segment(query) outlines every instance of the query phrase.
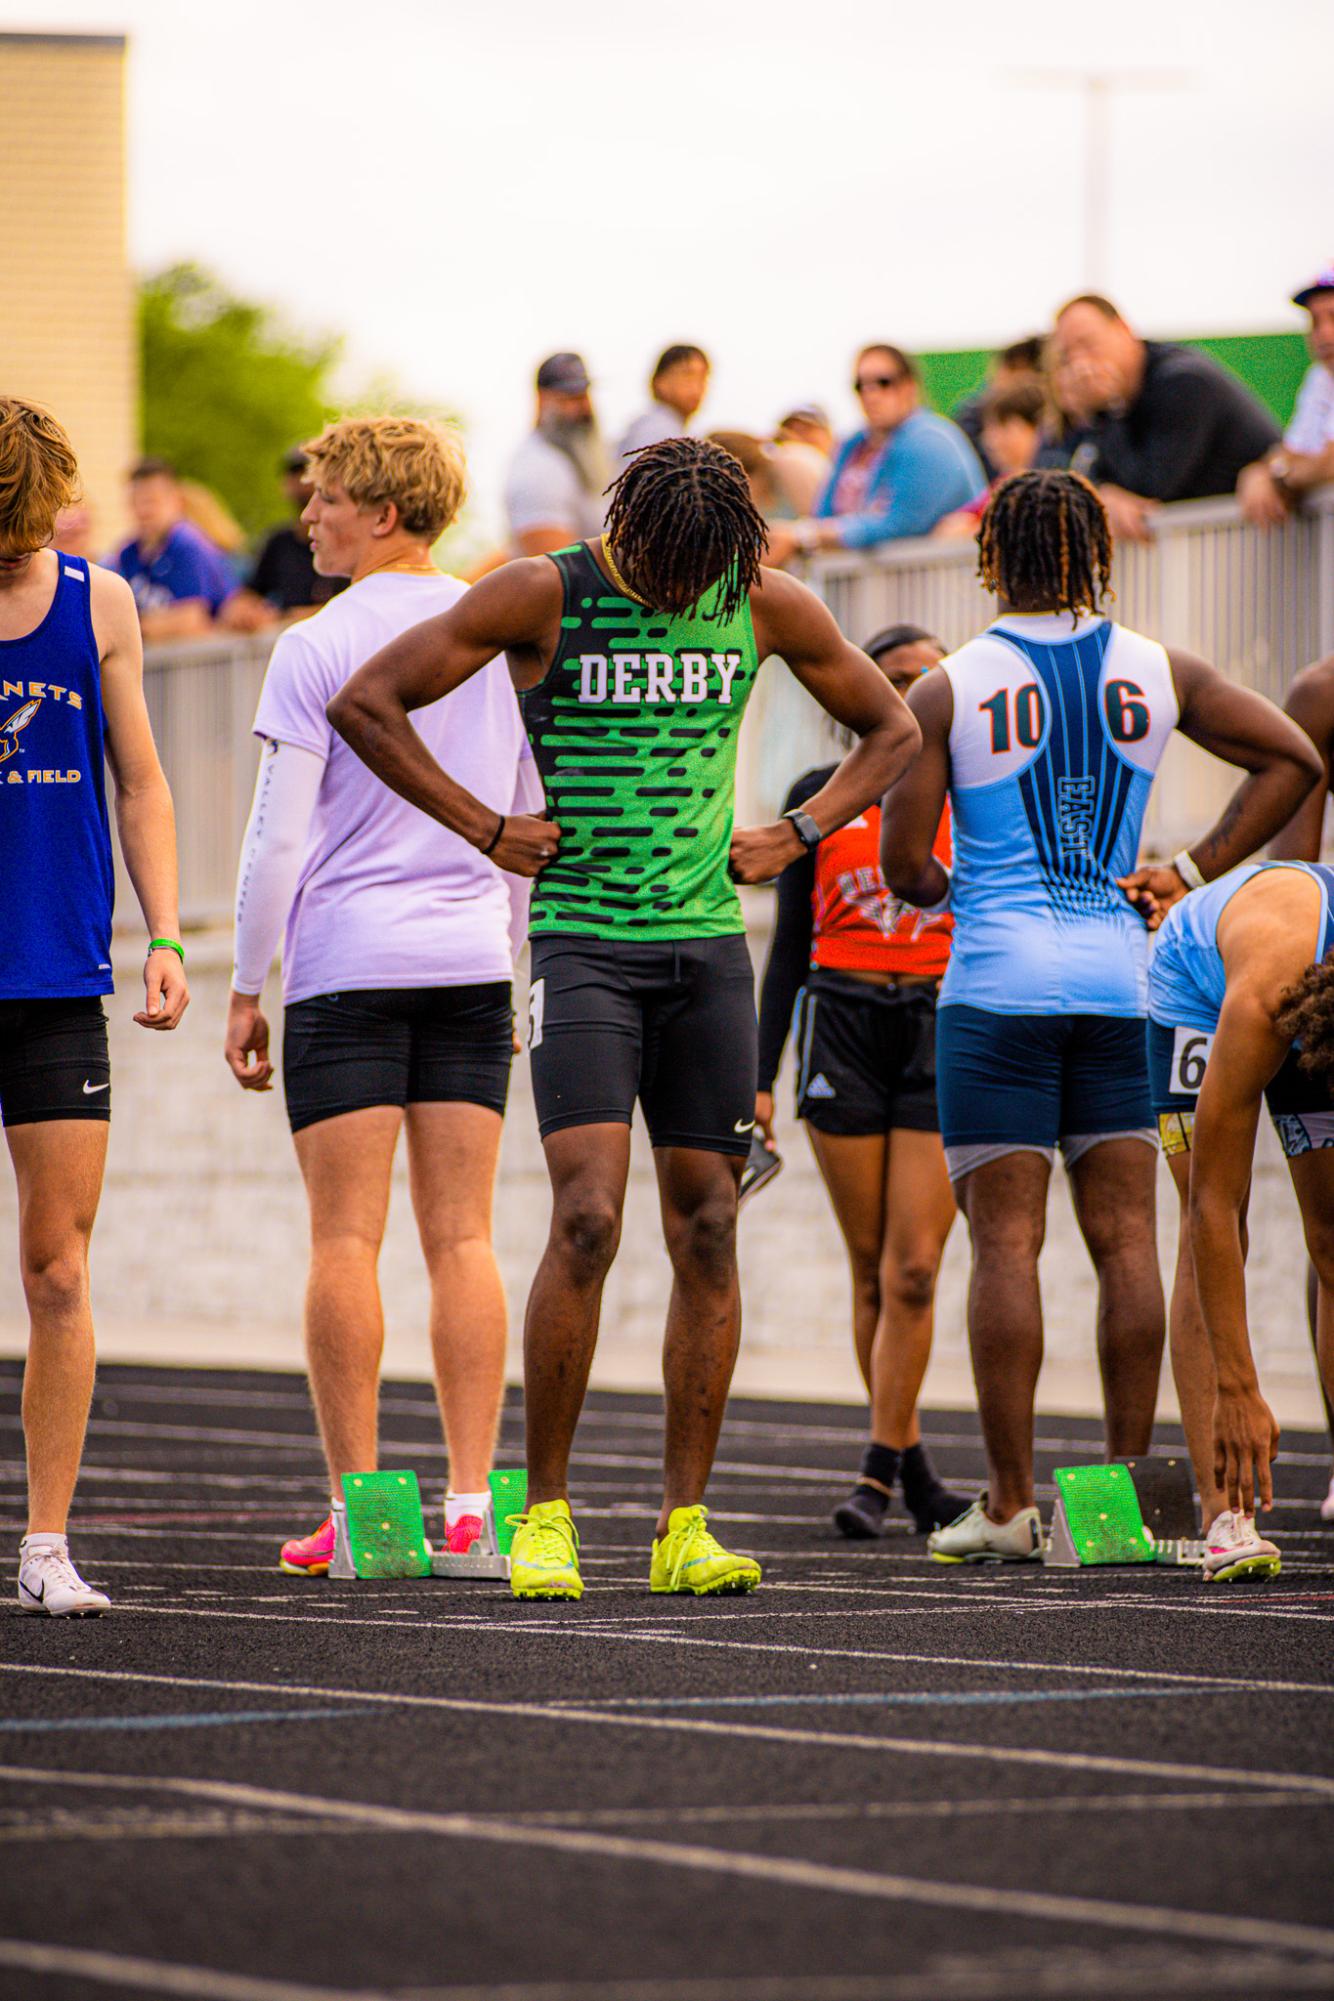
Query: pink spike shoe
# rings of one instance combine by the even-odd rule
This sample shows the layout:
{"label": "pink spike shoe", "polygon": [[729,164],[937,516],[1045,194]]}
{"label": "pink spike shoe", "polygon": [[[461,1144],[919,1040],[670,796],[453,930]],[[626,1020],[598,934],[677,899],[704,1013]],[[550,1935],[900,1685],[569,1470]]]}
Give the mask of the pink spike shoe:
{"label": "pink spike shoe", "polygon": [[280,1566],[283,1571],[292,1574],[311,1576],[320,1576],[328,1574],[335,1550],[336,1534],[332,1513],[313,1533],[303,1537],[289,1539],[282,1546],[280,1554]]}
{"label": "pink spike shoe", "polygon": [[480,1517],[472,1514],[464,1514],[448,1529],[445,1546],[446,1552],[450,1554],[468,1554],[476,1541],[482,1536],[484,1525]]}

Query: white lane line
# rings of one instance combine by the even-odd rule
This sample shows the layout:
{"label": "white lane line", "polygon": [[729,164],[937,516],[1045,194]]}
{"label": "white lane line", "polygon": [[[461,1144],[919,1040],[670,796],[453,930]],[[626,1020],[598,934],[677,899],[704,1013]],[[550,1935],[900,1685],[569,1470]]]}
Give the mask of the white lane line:
{"label": "white lane line", "polygon": [[138,1684],[318,1698],[324,1700],[482,1716],[492,1720],[551,1722],[562,1728],[570,1724],[781,1743],[830,1750],[842,1749],[1024,1766],[1067,1771],[1095,1771],[1176,1782],[1285,1791],[1291,1794],[1334,1799],[1334,1779],[1318,1775],[1126,1758],[1109,1755],[860,1733],[680,1717],[668,1717],[586,1708],[363,1690],[49,1665],[4,1663],[0,1671]]}
{"label": "white lane line", "polygon": [[[918,1821],[992,1817],[1104,1814],[1121,1815],[1154,1812],[1184,1813],[1236,1809],[1236,1794],[1214,1790],[1179,1793],[1131,1793],[1116,1795],[1015,1796],[1002,1798],[847,1802],[590,1809],[579,1811],[521,1812],[512,1817],[521,1824],[576,1826],[662,1824],[708,1824],[812,1822],[873,1819]],[[1289,1792],[1247,1793],[1244,1807],[1295,1810],[1293,1796]],[[1334,1800],[1312,1799],[1301,1804],[1315,1810],[1334,1809]]]}
{"label": "white lane line", "polygon": [[[291,1814],[306,1813],[383,1831],[476,1841],[615,1862],[640,1863],[785,1888],[953,1912],[984,1914],[991,1919],[1016,1918],[1072,1926],[1299,1952],[1334,1961],[1334,1930],[1299,1923],[1005,1887],[954,1883],[742,1851],[716,1850],[694,1844],[545,1826],[520,1825],[470,1813],[442,1813],[305,1795],[225,1781],[157,1778],[122,1781],[130,1786]],[[53,1776],[39,1768],[12,1768],[24,1783],[44,1783]]]}
{"label": "white lane line", "polygon": [[69,1979],[130,1990],[133,1994],[181,1996],[186,2001],[385,2001],[385,1990],[315,1987],[307,1984],[232,1974],[200,1966],[169,1963],[132,1956],[36,1942],[0,1939],[0,1965],[42,1976],[63,1976]]}
{"label": "white lane line", "polygon": [[[554,1632],[574,1638],[613,1639],[632,1644],[682,1646],[888,1663],[1134,1680],[1182,1686],[1183,1691],[1204,1690],[1334,1696],[1334,1684],[1271,1680],[1052,1661],[1006,1660],[976,1656],[951,1656],[867,1648],[850,1648],[731,1638],[711,1638],[690,1630],[674,1634],[600,1622],[520,1615],[502,1619],[421,1619],[415,1628],[405,1628],[394,1619],[329,1611],[318,1618],[313,1610],[261,1613],[211,1607],[136,1603],[133,1610],[140,1615],[290,1624],[311,1621],[323,1626],[376,1627],[392,1624],[397,1632],[460,1630],[546,1637]],[[0,1661],[0,1671],[27,1671]],[[757,1611],[749,1616],[759,1620],[775,1616]]]}

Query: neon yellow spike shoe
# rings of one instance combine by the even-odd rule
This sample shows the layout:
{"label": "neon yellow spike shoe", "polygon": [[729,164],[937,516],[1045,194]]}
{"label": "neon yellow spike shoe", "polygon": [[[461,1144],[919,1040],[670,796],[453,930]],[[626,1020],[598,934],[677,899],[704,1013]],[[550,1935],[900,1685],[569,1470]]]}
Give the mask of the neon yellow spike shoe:
{"label": "neon yellow spike shoe", "polygon": [[579,1538],[566,1499],[533,1504],[525,1514],[510,1518],[515,1528],[511,1551],[511,1590],[516,1600],[578,1600],[584,1588],[578,1565]]}
{"label": "neon yellow spike shoe", "polygon": [[672,1510],[666,1535],[653,1542],[650,1576],[652,1593],[691,1593],[695,1595],[750,1592],[761,1583],[761,1567],[753,1558],[726,1552],[707,1528],[707,1508],[699,1504]]}

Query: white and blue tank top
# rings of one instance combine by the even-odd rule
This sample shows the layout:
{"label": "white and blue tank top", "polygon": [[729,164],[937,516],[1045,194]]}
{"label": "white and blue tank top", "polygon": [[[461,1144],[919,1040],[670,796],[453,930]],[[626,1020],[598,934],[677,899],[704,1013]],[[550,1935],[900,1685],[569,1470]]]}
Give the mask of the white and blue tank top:
{"label": "white and blue tank top", "polygon": [[1226,971],[1217,940],[1217,928],[1225,908],[1235,894],[1259,874],[1279,868],[1295,869],[1317,881],[1321,897],[1315,961],[1320,963],[1334,947],[1334,867],[1298,862],[1268,862],[1242,865],[1189,894],[1171,908],[1157,935],[1149,976],[1149,1015],[1165,1027],[1184,1027],[1210,1034],[1216,1031],[1226,991]]}
{"label": "white and blue tank top", "polygon": [[104,724],[100,661],[91,619],[89,566],[85,561],[57,552],[57,584],[51,606],[35,630],[16,640],[0,641],[0,880],[5,888],[7,919],[0,936],[0,1000],[100,996],[113,990],[110,955],[114,882],[104,769]]}
{"label": "white and blue tank top", "polygon": [[942,663],[954,691],[949,745],[954,838],[952,908],[957,928],[940,1000],[1005,1014],[1143,1016],[1146,1007],[1147,937],[1145,925],[1116,883],[1136,866],[1144,814],[1156,770],[1180,714],[1168,656],[1162,645],[1102,618],[1010,613]]}

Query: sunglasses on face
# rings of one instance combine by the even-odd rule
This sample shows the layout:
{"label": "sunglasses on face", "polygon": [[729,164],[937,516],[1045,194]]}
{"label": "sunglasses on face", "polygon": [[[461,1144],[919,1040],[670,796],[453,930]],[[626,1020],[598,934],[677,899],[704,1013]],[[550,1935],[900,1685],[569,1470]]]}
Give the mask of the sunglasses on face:
{"label": "sunglasses on face", "polygon": [[855,379],[853,384],[854,392],[860,395],[872,389],[888,390],[905,380],[903,372],[890,375],[863,376]]}

